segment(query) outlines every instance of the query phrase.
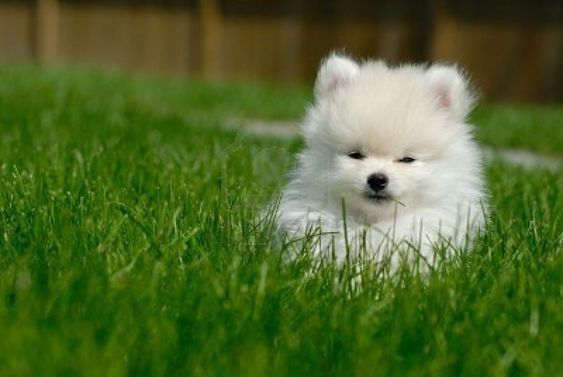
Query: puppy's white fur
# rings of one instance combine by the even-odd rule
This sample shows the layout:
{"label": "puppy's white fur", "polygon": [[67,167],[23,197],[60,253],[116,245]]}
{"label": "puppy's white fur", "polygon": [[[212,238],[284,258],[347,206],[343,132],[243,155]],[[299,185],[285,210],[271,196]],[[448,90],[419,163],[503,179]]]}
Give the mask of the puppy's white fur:
{"label": "puppy's white fur", "polygon": [[[308,110],[302,126],[306,147],[299,157],[298,165],[282,195],[277,224],[280,232],[294,238],[303,238],[319,227],[322,233],[316,235],[313,249],[319,257],[335,255],[339,261],[356,256],[362,250],[378,261],[391,250],[412,248],[419,250],[427,260],[431,258],[437,243],[444,243],[463,248],[484,222],[485,197],[479,149],[473,140],[471,127],[465,120],[474,102],[463,74],[455,67],[443,65],[422,66],[408,65],[392,68],[379,61],[370,61],[360,64],[342,55],[333,54],[322,63],[315,84],[315,102]],[[386,200],[375,200],[365,196],[371,191],[366,179],[374,173],[387,175],[388,184],[385,190]],[[361,152],[363,159],[354,159],[347,155],[354,151]],[[414,158],[415,162],[407,163],[398,161],[405,156]]]}

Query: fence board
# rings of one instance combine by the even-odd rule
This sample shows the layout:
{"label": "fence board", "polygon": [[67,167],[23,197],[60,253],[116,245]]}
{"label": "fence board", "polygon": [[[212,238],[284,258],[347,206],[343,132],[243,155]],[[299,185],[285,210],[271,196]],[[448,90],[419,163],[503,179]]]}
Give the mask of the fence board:
{"label": "fence board", "polygon": [[34,33],[34,9],[30,6],[24,3],[4,3],[0,2],[0,61],[28,61],[34,59],[33,31]]}
{"label": "fence board", "polygon": [[152,6],[133,7],[125,5],[117,5],[102,7],[94,5],[83,4],[65,6],[61,13],[60,58],[65,61],[96,63],[115,68],[166,73],[191,73],[193,69],[194,20],[189,9]]}
{"label": "fence board", "polygon": [[490,21],[477,23],[456,19],[446,14],[441,14],[436,24],[433,47],[430,59],[456,62],[466,68],[471,74],[479,91],[491,97],[500,98],[526,100],[555,101],[563,99],[563,32],[559,26],[551,24],[544,25],[532,24],[522,25],[511,22],[498,22]]}
{"label": "fence board", "polygon": [[223,32],[222,28],[220,4],[218,0],[200,0],[199,7],[200,11],[199,18],[201,28],[200,35],[201,39],[200,44],[201,49],[200,54],[200,73],[204,76],[208,78],[221,76],[220,60],[220,46]]}
{"label": "fence board", "polygon": [[37,0],[36,17],[37,22],[36,27],[36,37],[37,59],[40,64],[46,64],[54,62],[58,58],[59,26],[59,4],[58,0]]}
{"label": "fence board", "polygon": [[[26,60],[46,63],[57,61],[69,63],[81,62],[123,69],[175,74],[200,75],[210,78],[248,78],[257,80],[312,81],[321,58],[334,49],[344,48],[354,56],[382,58],[393,63],[408,61],[445,60],[460,63],[470,71],[481,91],[492,98],[551,101],[563,101],[563,22],[558,22],[557,8],[547,0],[537,4],[514,3],[485,12],[482,5],[462,1],[458,3],[422,1],[412,8],[406,0],[377,2],[340,0],[282,1],[245,0],[237,3],[220,0],[119,1],[67,0],[0,1],[0,61]],[[534,7],[532,19],[525,22],[518,21],[527,15],[525,7]],[[502,17],[505,6],[510,11],[506,17]]]}

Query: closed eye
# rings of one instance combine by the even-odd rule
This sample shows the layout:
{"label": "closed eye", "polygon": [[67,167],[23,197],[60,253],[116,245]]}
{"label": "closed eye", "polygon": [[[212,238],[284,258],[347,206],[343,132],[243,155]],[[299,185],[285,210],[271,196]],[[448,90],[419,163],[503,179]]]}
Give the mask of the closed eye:
{"label": "closed eye", "polygon": [[348,152],[348,157],[355,159],[360,160],[364,159],[366,156],[360,152],[358,151],[353,151],[349,153]]}
{"label": "closed eye", "polygon": [[401,163],[411,163],[415,161],[416,161],[413,157],[407,156],[404,157],[398,160],[397,161]]}

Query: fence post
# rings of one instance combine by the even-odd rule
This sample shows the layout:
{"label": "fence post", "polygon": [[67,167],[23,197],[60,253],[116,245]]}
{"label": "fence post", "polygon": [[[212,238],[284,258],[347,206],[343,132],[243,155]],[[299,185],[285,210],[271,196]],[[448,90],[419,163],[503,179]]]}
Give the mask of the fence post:
{"label": "fence post", "polygon": [[219,74],[220,64],[219,58],[221,39],[221,10],[219,0],[200,0],[199,5],[200,40],[200,72],[202,76],[208,78],[215,77]]}
{"label": "fence post", "polygon": [[36,13],[36,56],[38,63],[43,65],[46,64],[51,63],[56,60],[58,53],[59,25],[59,0],[37,0]]}

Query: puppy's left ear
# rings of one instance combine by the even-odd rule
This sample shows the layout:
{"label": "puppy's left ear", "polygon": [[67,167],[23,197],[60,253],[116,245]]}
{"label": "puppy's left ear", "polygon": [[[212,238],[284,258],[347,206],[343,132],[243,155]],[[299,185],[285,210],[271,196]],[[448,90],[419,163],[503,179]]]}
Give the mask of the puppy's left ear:
{"label": "puppy's left ear", "polygon": [[358,74],[360,69],[358,64],[354,61],[346,56],[335,53],[331,53],[321,64],[317,77],[315,85],[315,94],[317,98],[321,98],[331,94],[341,88],[345,87],[351,83],[354,78]]}
{"label": "puppy's left ear", "polygon": [[465,75],[455,66],[437,65],[433,65],[427,71],[425,75],[428,85],[434,96],[436,106],[442,110],[448,112],[456,121],[464,121],[474,104],[475,98],[470,89]]}

